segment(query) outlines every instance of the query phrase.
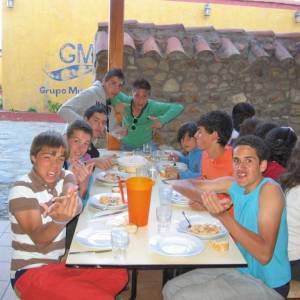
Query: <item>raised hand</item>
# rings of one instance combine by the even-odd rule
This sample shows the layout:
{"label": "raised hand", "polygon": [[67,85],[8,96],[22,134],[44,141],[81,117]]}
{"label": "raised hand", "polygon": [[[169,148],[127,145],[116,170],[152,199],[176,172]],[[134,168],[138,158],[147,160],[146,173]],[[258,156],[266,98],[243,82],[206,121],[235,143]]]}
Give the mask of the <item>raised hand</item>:
{"label": "raised hand", "polygon": [[206,208],[207,211],[216,216],[217,216],[223,213],[228,210],[228,209],[232,204],[231,200],[229,197],[220,200],[215,192],[210,191],[208,192],[202,191],[201,194],[202,201],[202,205]]}
{"label": "raised hand", "polygon": [[80,212],[81,206],[80,201],[78,197],[77,188],[72,188],[68,189],[67,194],[63,196],[55,197],[52,199],[52,203],[49,207],[47,215],[51,217],[54,221],[63,222],[67,222],[70,220]]}

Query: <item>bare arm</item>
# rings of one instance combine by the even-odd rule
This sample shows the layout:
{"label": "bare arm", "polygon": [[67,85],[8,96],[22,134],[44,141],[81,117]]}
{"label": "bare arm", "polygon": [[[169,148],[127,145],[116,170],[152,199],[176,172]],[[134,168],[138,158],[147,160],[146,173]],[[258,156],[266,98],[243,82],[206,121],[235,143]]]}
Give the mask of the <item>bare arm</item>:
{"label": "bare arm", "polygon": [[[29,210],[24,210],[15,212],[14,216],[25,233],[29,235],[32,240],[39,249],[42,249],[51,243],[66,225],[58,224],[54,222],[48,222],[47,224],[43,224],[40,209],[31,209]],[[64,191],[68,191],[68,195],[57,197],[52,207],[50,205],[49,212],[49,216],[57,221],[62,222],[72,219],[80,210],[81,202],[77,195],[77,188],[73,187],[71,190],[70,187]]]}
{"label": "bare arm", "polygon": [[263,264],[267,264],[270,260],[272,258],[280,224],[282,212],[284,205],[284,201],[283,196],[279,187],[272,183],[267,183],[262,187],[259,202],[260,207],[259,210],[259,215],[257,216],[258,228],[258,233],[255,233],[247,229],[240,224],[226,211],[218,212],[218,206],[220,209],[220,204],[216,196],[212,194],[203,199],[203,204],[209,212],[215,215],[224,225],[236,241],[237,241],[254,257]]}
{"label": "bare arm", "polygon": [[200,180],[196,179],[176,180],[170,181],[170,183],[174,189],[183,195],[192,200],[198,202],[201,197],[201,191],[214,191],[218,193],[227,193],[233,181],[233,177],[222,177],[214,180]]}

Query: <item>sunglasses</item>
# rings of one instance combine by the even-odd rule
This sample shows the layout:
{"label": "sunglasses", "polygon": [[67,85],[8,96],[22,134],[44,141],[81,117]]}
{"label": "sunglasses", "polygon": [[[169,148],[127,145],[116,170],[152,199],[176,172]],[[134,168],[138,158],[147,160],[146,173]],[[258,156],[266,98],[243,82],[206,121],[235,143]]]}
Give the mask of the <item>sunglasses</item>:
{"label": "sunglasses", "polygon": [[132,130],[136,130],[136,125],[138,121],[138,118],[134,117],[133,120],[131,127]]}

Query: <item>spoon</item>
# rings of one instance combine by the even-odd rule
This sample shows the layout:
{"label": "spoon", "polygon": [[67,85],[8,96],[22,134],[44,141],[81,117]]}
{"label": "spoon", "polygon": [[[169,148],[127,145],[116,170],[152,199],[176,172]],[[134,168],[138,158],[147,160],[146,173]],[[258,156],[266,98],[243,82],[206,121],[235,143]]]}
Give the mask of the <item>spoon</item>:
{"label": "spoon", "polygon": [[191,222],[189,220],[186,215],[184,211],[182,211],[182,213],[184,217],[188,224],[188,228],[191,228],[192,226]]}

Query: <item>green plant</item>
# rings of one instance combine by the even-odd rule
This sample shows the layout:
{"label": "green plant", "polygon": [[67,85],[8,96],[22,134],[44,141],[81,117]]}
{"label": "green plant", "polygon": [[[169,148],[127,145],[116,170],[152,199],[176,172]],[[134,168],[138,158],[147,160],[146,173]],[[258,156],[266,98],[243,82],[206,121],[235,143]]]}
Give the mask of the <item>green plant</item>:
{"label": "green plant", "polygon": [[34,107],[30,107],[26,110],[29,112],[37,112],[37,109]]}
{"label": "green plant", "polygon": [[13,109],[15,108],[10,108],[9,111],[12,112],[17,112],[19,110]]}
{"label": "green plant", "polygon": [[58,111],[62,104],[61,104],[57,102],[52,102],[50,99],[48,102],[48,111],[54,113],[56,113]]}

